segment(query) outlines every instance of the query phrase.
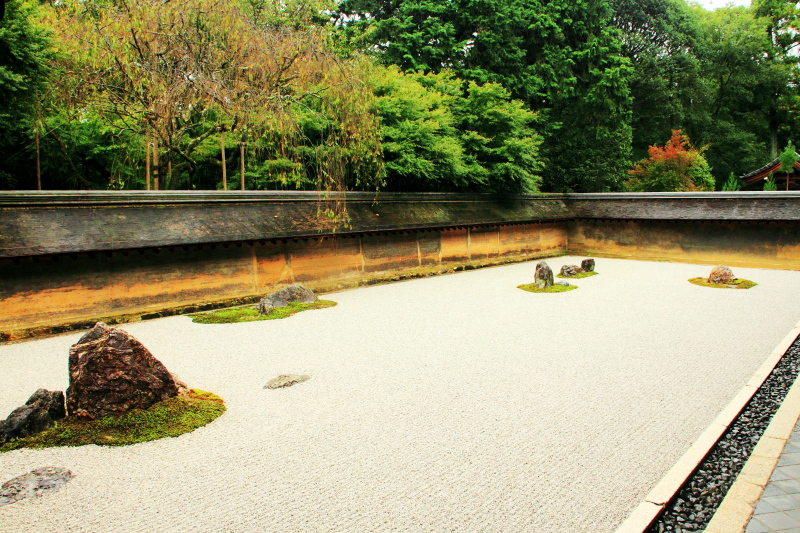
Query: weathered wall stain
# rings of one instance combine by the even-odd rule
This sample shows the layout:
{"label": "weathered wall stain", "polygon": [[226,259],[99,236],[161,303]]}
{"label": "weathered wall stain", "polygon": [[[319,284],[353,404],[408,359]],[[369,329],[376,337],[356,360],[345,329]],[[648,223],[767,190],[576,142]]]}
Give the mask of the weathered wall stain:
{"label": "weathered wall stain", "polygon": [[487,265],[563,254],[602,256],[800,270],[800,193],[606,194],[529,196],[385,194],[377,204],[374,195],[358,193],[348,199],[352,225],[336,229],[318,217],[316,196],[296,193],[183,193],[125,194],[99,193],[0,193],[0,341],[59,326],[108,317],[138,316],[230,301],[247,301],[285,284],[300,280],[318,291],[338,290],[370,283],[452,271],[456,265]]}

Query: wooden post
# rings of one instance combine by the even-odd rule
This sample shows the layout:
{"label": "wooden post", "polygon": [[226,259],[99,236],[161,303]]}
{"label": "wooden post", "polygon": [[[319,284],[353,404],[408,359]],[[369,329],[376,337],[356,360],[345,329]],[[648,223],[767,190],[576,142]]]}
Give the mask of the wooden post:
{"label": "wooden post", "polygon": [[223,190],[227,190],[226,162],[225,153],[225,140],[224,142],[225,134],[225,130],[224,126],[220,126],[220,136],[221,154],[222,170],[222,174]]}
{"label": "wooden post", "polygon": [[145,136],[146,146],[146,159],[145,163],[146,181],[146,190],[150,190],[151,180],[150,182],[151,172],[150,159],[151,155],[150,144],[150,127],[149,122],[146,125],[146,132]]}

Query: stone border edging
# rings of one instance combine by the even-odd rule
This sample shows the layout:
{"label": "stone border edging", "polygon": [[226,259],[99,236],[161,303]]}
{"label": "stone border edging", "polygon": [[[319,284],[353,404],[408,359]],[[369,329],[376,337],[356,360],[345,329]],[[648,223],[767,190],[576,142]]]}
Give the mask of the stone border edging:
{"label": "stone border edging", "polygon": [[[745,530],[755,510],[757,504],[768,483],[786,444],[790,438],[800,416],[800,379],[796,379],[737,477],[714,515],[704,531],[708,533],[741,533]],[[796,326],[792,331],[797,332]]]}
{"label": "stone border edging", "polygon": [[[800,321],[795,326],[773,350],[769,356],[735,397],[720,413],[717,417],[618,528],[615,533],[645,533],[672,498],[682,487],[755,394],[800,333]],[[754,510],[752,503],[757,501],[767,484],[787,439],[791,434],[800,413],[800,378],[793,385],[770,424],[706,529],[707,533],[731,533],[743,531]],[[741,529],[732,529],[731,524],[741,524]],[[744,505],[749,509],[745,517]]]}

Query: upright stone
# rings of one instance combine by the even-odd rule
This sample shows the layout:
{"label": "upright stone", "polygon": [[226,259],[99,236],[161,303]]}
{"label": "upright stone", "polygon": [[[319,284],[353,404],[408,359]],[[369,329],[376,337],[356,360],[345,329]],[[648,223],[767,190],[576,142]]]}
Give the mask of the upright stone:
{"label": "upright stone", "polygon": [[56,420],[64,418],[66,414],[64,394],[60,391],[49,391],[45,389],[39,389],[26,401],[25,405],[18,407],[4,420],[0,420],[0,444],[28,436],[45,430],[53,426]]}
{"label": "upright stone", "polygon": [[293,302],[298,303],[312,303],[317,301],[316,295],[308,288],[302,284],[296,283],[287,286],[267,295],[261,299],[257,305],[260,314],[269,314],[275,307],[284,307]]}
{"label": "upright stone", "polygon": [[175,396],[185,390],[185,385],[179,381],[136,339],[128,333],[99,322],[70,349],[69,362],[69,387],[67,391],[67,410],[70,415],[93,419],[110,415],[118,416],[133,409],[146,409],[156,403]]}
{"label": "upright stone", "polygon": [[721,284],[731,283],[736,279],[730,268],[722,265],[718,265],[713,268],[707,280],[708,283]]}
{"label": "upright stone", "polygon": [[593,272],[595,268],[595,263],[594,259],[588,258],[581,261],[581,268],[586,272]]}
{"label": "upright stone", "polygon": [[535,277],[534,281],[536,288],[550,288],[553,284],[554,278],[552,270],[545,261],[541,261],[536,264]]}

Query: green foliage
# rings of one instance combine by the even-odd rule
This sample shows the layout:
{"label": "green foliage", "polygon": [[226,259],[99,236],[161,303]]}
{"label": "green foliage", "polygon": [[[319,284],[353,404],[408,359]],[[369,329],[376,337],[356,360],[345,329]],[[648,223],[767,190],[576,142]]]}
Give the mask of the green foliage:
{"label": "green foliage", "polygon": [[379,60],[410,72],[437,73],[448,68],[458,77],[479,84],[498,83],[538,114],[538,130],[542,135],[543,189],[556,191],[617,190],[630,163],[630,144],[628,79],[632,72],[628,61],[620,55],[621,46],[618,31],[608,26],[612,14],[605,2],[518,0],[449,1],[429,0],[423,2],[359,0],[346,0],[340,7],[341,21],[357,20],[345,23],[345,33],[350,42],[370,43]]}
{"label": "green foliage", "polygon": [[538,293],[558,293],[567,292],[579,288],[575,285],[571,285],[567,286],[562,285],[554,284],[547,288],[540,288],[536,287],[535,283],[530,284],[526,284],[516,287],[527,292]]}
{"label": "green foliage", "polygon": [[748,289],[757,285],[757,283],[744,279],[735,279],[731,282],[726,284],[713,283],[709,283],[706,278],[700,277],[688,279],[690,283],[700,286],[714,288],[741,289]]}
{"label": "green foliage", "polygon": [[764,183],[763,190],[766,191],[777,191],[777,186],[775,182],[774,178],[772,174],[770,174],[768,178]]}
{"label": "green foliage", "polygon": [[377,69],[370,82],[376,98],[377,113],[381,121],[381,141],[386,169],[386,189],[404,191],[448,191],[526,193],[538,191],[539,179],[535,172],[542,166],[538,154],[540,139],[531,126],[537,117],[520,102],[511,100],[508,90],[495,83],[480,85],[471,81],[463,91],[461,82],[448,70],[435,74],[404,74],[393,68]]}
{"label": "green foliage", "polygon": [[286,318],[302,311],[327,308],[337,305],[336,302],[325,300],[318,300],[313,303],[300,303],[292,302],[287,306],[274,308],[272,312],[266,315],[262,315],[255,307],[251,306],[237,307],[190,315],[194,323],[209,324],[216,324],[246,322],[279,319]]}
{"label": "green foliage", "polygon": [[[46,84],[54,54],[51,48],[50,33],[44,26],[35,21],[41,20],[41,13],[37,3],[30,0],[11,0],[5,4],[5,15],[0,24],[0,189],[20,187],[35,188],[35,165],[32,139],[34,127],[39,127],[37,109],[46,89]],[[29,172],[20,172],[25,167]]]}
{"label": "green foliage", "polygon": [[727,181],[723,185],[721,191],[737,191],[741,190],[741,183],[739,179],[731,172]]}
{"label": "green foliage", "polygon": [[681,134],[680,130],[673,130],[671,139],[663,146],[651,146],[649,150],[649,157],[640,161],[630,172],[631,178],[624,183],[628,191],[636,192],[714,191],[714,178],[701,150],[697,150],[690,145],[688,137]]}
{"label": "green foliage", "polygon": [[37,449],[61,446],[80,446],[90,444],[114,446],[121,446],[171,437],[176,437],[192,431],[213,421],[225,412],[226,408],[221,398],[209,392],[192,389],[188,396],[177,396],[157,403],[145,410],[135,409],[118,417],[110,416],[95,420],[88,420],[70,416],[58,421],[53,428],[0,446],[0,453],[22,448],[32,448]]}
{"label": "green foliage", "polygon": [[796,164],[798,160],[798,155],[794,146],[790,141],[782,152],[779,156],[779,161],[781,165],[780,169],[789,174],[793,171]]}

